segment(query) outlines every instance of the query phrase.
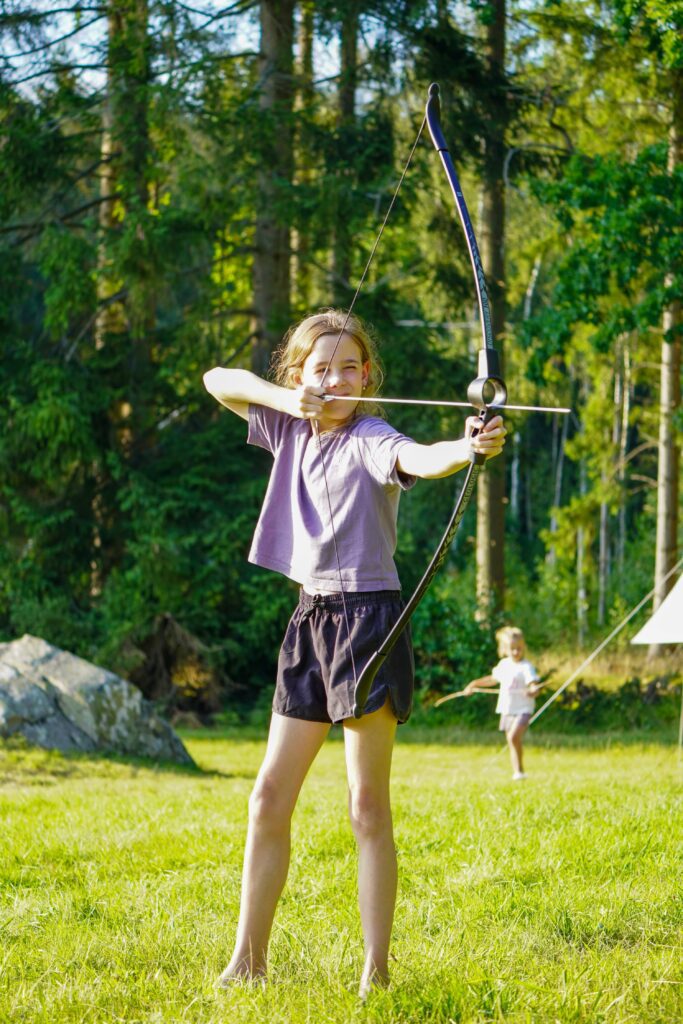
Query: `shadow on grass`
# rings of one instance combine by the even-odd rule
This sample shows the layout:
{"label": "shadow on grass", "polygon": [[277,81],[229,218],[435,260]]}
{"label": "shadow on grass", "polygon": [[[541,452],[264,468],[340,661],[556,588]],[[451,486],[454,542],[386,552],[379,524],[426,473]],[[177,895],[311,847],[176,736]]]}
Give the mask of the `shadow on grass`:
{"label": "shadow on grass", "polygon": [[[17,784],[48,785],[70,778],[134,778],[144,773],[171,775],[208,779],[255,779],[255,772],[224,772],[217,769],[207,769],[195,764],[184,764],[116,754],[111,752],[64,752],[30,746],[22,737],[11,737],[0,741],[0,786]],[[198,733],[194,732],[190,735],[195,739]]]}

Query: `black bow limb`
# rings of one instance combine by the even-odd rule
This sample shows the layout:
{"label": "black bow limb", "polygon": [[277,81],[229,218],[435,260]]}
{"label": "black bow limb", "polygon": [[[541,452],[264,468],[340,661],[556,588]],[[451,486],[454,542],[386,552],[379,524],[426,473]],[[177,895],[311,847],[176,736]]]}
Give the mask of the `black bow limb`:
{"label": "black bow limb", "polygon": [[[490,307],[484,271],[473,227],[461,188],[440,124],[439,86],[432,83],[429,90],[425,117],[434,146],[439,154],[455,201],[456,207],[464,232],[472,266],[479,308],[483,339],[483,346],[478,355],[477,377],[470,383],[467,392],[468,401],[477,410],[482,427],[506,405],[507,389],[501,376],[499,355],[494,346]],[[354,694],[354,718],[361,718],[376,675],[409,621],[446,556],[472,496],[485,456],[471,451],[470,461],[462,487],[444,534],[423,576],[389,634],[366,664],[356,683]]]}

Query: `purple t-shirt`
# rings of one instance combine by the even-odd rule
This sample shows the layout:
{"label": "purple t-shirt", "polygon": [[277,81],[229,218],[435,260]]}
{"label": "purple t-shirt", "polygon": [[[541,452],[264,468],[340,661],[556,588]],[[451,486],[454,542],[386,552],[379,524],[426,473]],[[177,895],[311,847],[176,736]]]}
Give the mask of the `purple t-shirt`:
{"label": "purple t-shirt", "polygon": [[343,426],[316,436],[310,422],[263,406],[250,405],[248,442],[270,451],[275,460],[248,559],[253,563],[282,573],[311,590],[340,591],[340,582],[321,456],[321,444],[344,589],[350,591],[399,590],[400,584],[393,558],[396,545],[396,527],[400,492],[414,485],[416,478],[399,473],[396,467],[398,452],[410,439],[379,418],[362,416]]}

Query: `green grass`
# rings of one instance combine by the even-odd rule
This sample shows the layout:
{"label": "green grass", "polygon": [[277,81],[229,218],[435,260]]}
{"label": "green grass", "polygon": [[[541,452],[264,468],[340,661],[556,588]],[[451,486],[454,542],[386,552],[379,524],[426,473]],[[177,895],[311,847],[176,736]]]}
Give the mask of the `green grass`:
{"label": "green grass", "polygon": [[479,738],[442,728],[437,734],[405,727],[396,750],[393,789],[400,876],[391,988],[361,1006],[354,995],[361,966],[361,939],[355,899],[355,850],[346,816],[343,748],[335,737],[325,746],[304,788],[294,823],[292,869],[273,932],[270,984],[265,991],[239,986],[227,994],[213,990],[213,981],[228,959],[237,915],[247,798],[263,752],[263,739],[234,734],[187,733],[186,741],[202,771],[156,770],[140,763],[64,756],[0,746],[0,1021],[23,1022],[293,1024],[301,1022],[563,1022],[671,1024],[683,1018],[683,922],[681,770],[674,745],[614,736],[607,743],[538,735],[527,751],[528,783],[512,784],[506,754],[491,733]]}

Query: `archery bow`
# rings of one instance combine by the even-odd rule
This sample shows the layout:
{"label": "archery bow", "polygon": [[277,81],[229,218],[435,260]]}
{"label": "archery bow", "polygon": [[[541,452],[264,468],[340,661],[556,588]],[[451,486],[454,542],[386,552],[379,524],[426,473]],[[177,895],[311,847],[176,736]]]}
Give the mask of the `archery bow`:
{"label": "archery bow", "polygon": [[[440,124],[439,86],[435,83],[430,86],[424,118],[372,249],[321,382],[322,388],[336,350],[341,340],[401,186],[426,123],[434,145],[441,159],[454,199],[465,237],[473,271],[482,331],[483,347],[479,350],[477,375],[467,388],[467,403],[433,403],[424,401],[420,404],[441,404],[470,406],[477,411],[482,427],[499,411],[506,407],[507,389],[501,376],[498,352],[494,347],[490,308],[482,262],[468,210]],[[471,451],[465,480],[442,538],[423,576],[388,635],[366,664],[358,679],[351,650],[351,656],[354,679],[354,717],[361,717],[376,674],[396,643],[445,558],[471,498],[480,471],[486,460],[484,456]],[[347,630],[350,639],[350,635],[340,561],[334,534],[334,523],[324,461],[322,460],[323,475],[329,506]],[[540,407],[518,406],[510,408],[533,410]],[[385,399],[386,402],[401,402],[397,399]],[[342,396],[329,396],[337,400]]]}
{"label": "archery bow", "polygon": [[[507,391],[500,372],[499,357],[494,345],[490,308],[484,272],[472,224],[460,185],[440,124],[439,86],[435,83],[430,86],[425,118],[434,145],[441,159],[455,202],[457,211],[464,231],[474,276],[484,347],[479,351],[477,376],[467,388],[468,403],[477,410],[483,427],[507,401]],[[412,615],[446,556],[474,491],[478,476],[486,457],[471,451],[465,480],[442,538],[423,576],[387,637],[368,661],[356,683],[354,697],[354,717],[361,718],[375,676],[409,621]]]}

